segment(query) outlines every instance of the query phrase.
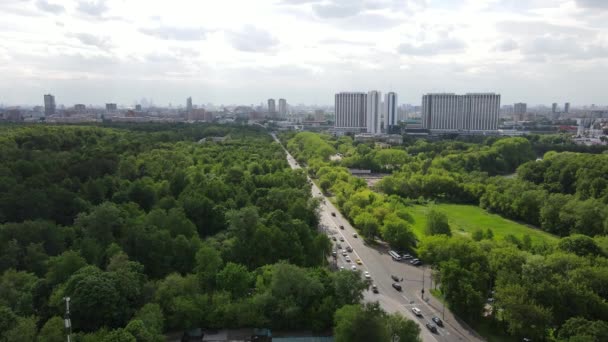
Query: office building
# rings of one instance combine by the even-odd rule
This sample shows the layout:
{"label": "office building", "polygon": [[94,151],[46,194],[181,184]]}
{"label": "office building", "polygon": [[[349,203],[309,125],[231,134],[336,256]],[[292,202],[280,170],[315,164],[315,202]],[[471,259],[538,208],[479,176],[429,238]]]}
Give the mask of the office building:
{"label": "office building", "polygon": [[192,100],[192,99],[193,98],[189,97],[188,96],[187,101],[186,109],[188,113],[191,113],[193,109]]}
{"label": "office building", "polygon": [[568,102],[566,102],[564,108],[564,113],[567,113],[565,114],[569,113],[570,105],[570,103]]}
{"label": "office building", "polygon": [[497,130],[498,126],[500,109],[500,95],[492,93],[470,93],[463,95],[458,95],[451,93],[443,93],[439,94],[428,94],[423,96],[422,105],[422,124],[423,128],[433,131],[463,131],[468,132]]}
{"label": "office building", "polygon": [[397,94],[393,92],[388,92],[384,98],[384,128],[386,133],[392,133],[397,126],[398,122],[397,121],[398,108],[397,101]]}
{"label": "office building", "polygon": [[135,110],[138,111],[142,111],[142,106],[141,104],[137,104],[135,107]]}
{"label": "office building", "polygon": [[281,118],[285,118],[287,115],[287,104],[286,100],[281,98],[278,102],[278,113]]}
{"label": "office building", "polygon": [[360,92],[342,92],[335,95],[335,126],[336,130],[347,132],[364,132],[367,126],[366,114],[367,94]]}
{"label": "office building", "polygon": [[557,103],[553,103],[552,106],[552,113],[555,113],[553,114],[557,113]]}
{"label": "office building", "polygon": [[527,104],[525,103],[515,103],[513,107],[513,120],[516,121],[523,121],[526,115],[527,111]]}
{"label": "office building", "polygon": [[55,114],[56,108],[55,98],[53,95],[49,94],[45,94],[44,97],[44,108],[45,114],[46,116]]}
{"label": "office building", "polygon": [[366,110],[366,123],[367,133],[374,134],[381,134],[381,125],[382,121],[381,116],[381,92],[373,90],[367,93]]}
{"label": "office building", "polygon": [[86,106],[83,104],[75,104],[74,106],[74,110],[78,112],[82,112],[86,111]]}
{"label": "office building", "polygon": [[268,110],[269,114],[273,114],[272,115],[276,114],[276,103],[274,99],[268,99]]}
{"label": "office building", "polygon": [[115,103],[106,103],[106,111],[109,112],[116,112],[117,110],[117,104]]}

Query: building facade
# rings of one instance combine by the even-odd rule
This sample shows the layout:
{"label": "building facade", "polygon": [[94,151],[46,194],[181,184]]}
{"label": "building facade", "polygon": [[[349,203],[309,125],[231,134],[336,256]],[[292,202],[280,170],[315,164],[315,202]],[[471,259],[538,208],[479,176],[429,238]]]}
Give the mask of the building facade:
{"label": "building facade", "polygon": [[570,107],[570,103],[568,102],[566,102],[564,106],[564,113],[568,114],[569,112]]}
{"label": "building facade", "polygon": [[335,129],[341,131],[360,132],[365,130],[367,126],[366,112],[367,106],[367,94],[360,92],[342,92],[335,95]]}
{"label": "building facade", "polygon": [[276,114],[276,103],[274,99],[268,99],[268,112],[271,116],[275,116]]}
{"label": "building facade", "polygon": [[527,104],[525,103],[515,103],[513,109],[514,107],[513,114],[513,120],[516,121],[523,121],[526,115],[527,111]]}
{"label": "building facade", "polygon": [[480,131],[493,131],[498,129],[500,109],[500,95],[492,93],[470,93],[463,95],[458,95],[451,93],[442,93],[440,94],[428,94],[423,96],[422,103],[422,124],[423,128],[433,131],[467,131],[471,132]]}
{"label": "building facade", "polygon": [[374,134],[380,134],[382,121],[381,114],[381,92],[373,90],[367,93],[366,110],[366,123],[367,133]]}
{"label": "building facade", "polygon": [[281,118],[285,118],[287,115],[287,104],[286,99],[281,98],[278,102],[278,111],[279,115]]}
{"label": "building facade", "polygon": [[384,128],[387,133],[392,133],[397,126],[398,122],[397,121],[398,109],[397,98],[397,94],[393,92],[389,92],[385,94],[384,103]]}
{"label": "building facade", "polygon": [[56,108],[55,98],[53,95],[49,94],[45,94],[44,97],[44,108],[45,114],[46,116],[55,114]]}
{"label": "building facade", "polygon": [[186,109],[188,113],[191,113],[193,109],[192,99],[193,98],[189,97],[187,99]]}
{"label": "building facade", "polygon": [[106,103],[106,111],[109,112],[116,112],[117,110],[117,104],[115,103]]}

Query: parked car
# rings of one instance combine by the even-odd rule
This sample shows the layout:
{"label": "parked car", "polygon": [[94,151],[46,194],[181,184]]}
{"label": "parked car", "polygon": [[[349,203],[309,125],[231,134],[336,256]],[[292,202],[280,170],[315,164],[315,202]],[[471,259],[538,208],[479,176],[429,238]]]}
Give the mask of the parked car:
{"label": "parked car", "polygon": [[418,266],[422,264],[422,263],[419,259],[415,258],[416,259],[412,259],[410,262],[410,264],[415,265],[413,266]]}
{"label": "parked car", "polygon": [[357,233],[353,233],[353,238],[357,238],[358,237]]}
{"label": "parked car", "polygon": [[395,276],[396,275],[391,275],[391,279],[395,281],[395,282],[399,282],[400,281],[399,277]]}
{"label": "parked car", "polygon": [[439,317],[435,316],[433,318],[432,316],[432,321],[439,326],[443,326],[443,322],[442,321]]}
{"label": "parked car", "polygon": [[419,317],[422,317],[422,313],[420,309],[416,307],[414,307],[411,309],[414,314]]}
{"label": "parked car", "polygon": [[337,239],[334,235],[332,238],[333,241],[337,241]]}
{"label": "parked car", "polygon": [[340,225],[339,228],[343,230],[344,230],[344,226],[342,225]]}
{"label": "parked car", "polygon": [[337,252],[336,251],[332,251],[332,255],[333,257],[337,257]]}
{"label": "parked car", "polygon": [[336,246],[338,249],[341,249],[342,247],[340,243],[337,243]]}
{"label": "parked car", "polygon": [[371,279],[371,276],[369,272],[367,271],[365,271],[364,275],[366,279]]}
{"label": "parked car", "polygon": [[376,284],[373,284],[372,287],[372,292],[375,293],[379,293],[378,289]]}
{"label": "parked car", "polygon": [[346,253],[346,251],[342,251],[342,256],[345,257],[349,254]]}
{"label": "parked car", "polygon": [[434,324],[430,323],[426,323],[426,326],[431,332],[436,333],[437,333],[437,328]]}
{"label": "parked car", "polygon": [[352,254],[353,250],[351,246],[347,246],[346,249],[350,254],[351,252]]}
{"label": "parked car", "polygon": [[332,212],[331,214],[334,218],[336,216],[335,212]]}
{"label": "parked car", "polygon": [[342,236],[338,239],[342,242],[344,242],[344,238]]}
{"label": "parked car", "polygon": [[409,254],[403,254],[402,257],[403,260],[408,260],[413,258],[413,256]]}
{"label": "parked car", "polygon": [[351,268],[352,271],[356,271],[357,269],[358,268],[354,265],[352,265]]}
{"label": "parked car", "polygon": [[401,285],[397,283],[393,283],[392,286],[394,288],[398,291],[402,291],[402,289]]}
{"label": "parked car", "polygon": [[351,261],[350,257],[348,256],[345,257],[346,262],[350,263]]}

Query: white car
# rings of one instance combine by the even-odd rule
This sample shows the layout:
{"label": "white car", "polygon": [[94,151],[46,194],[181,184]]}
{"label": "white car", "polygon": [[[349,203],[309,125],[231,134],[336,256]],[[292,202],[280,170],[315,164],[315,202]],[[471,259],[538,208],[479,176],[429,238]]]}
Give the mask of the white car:
{"label": "white car", "polygon": [[371,276],[369,272],[367,271],[365,271],[364,275],[366,279],[371,279]]}
{"label": "white car", "polygon": [[354,265],[352,265],[351,268],[352,271],[356,271],[357,269],[358,268]]}
{"label": "white car", "polygon": [[350,263],[351,261],[350,257],[348,256],[345,257],[346,262]]}
{"label": "white car", "polygon": [[422,313],[420,309],[416,307],[414,307],[411,309],[414,314],[419,317],[422,317]]}
{"label": "white car", "polygon": [[340,269],[341,271],[345,269],[344,266],[340,266]]}

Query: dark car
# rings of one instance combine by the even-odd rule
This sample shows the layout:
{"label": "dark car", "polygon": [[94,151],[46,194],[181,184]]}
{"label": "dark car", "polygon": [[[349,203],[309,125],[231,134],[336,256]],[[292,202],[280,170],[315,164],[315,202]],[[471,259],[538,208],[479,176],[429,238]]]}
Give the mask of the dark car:
{"label": "dark car", "polygon": [[426,323],[426,326],[431,332],[436,333],[437,333],[437,328],[434,324],[430,323]]}
{"label": "dark car", "polygon": [[351,246],[347,246],[346,249],[350,254],[351,252],[352,254],[353,250]]}
{"label": "dark car", "polygon": [[334,235],[332,238],[333,241],[337,241],[336,237]]}
{"label": "dark car", "polygon": [[337,252],[336,251],[332,251],[332,255],[334,258],[337,257]]}
{"label": "dark car", "polygon": [[344,226],[342,225],[340,225],[339,228],[343,230],[344,230]]}
{"label": "dark car", "polygon": [[399,282],[400,279],[398,279],[400,278],[394,275],[391,275],[391,279],[395,281],[395,282]]}
{"label": "dark car", "polygon": [[379,293],[378,289],[376,284],[374,284],[373,283],[372,288],[373,293]]}
{"label": "dark car", "polygon": [[334,218],[336,216],[335,212],[332,212],[331,214]]}
{"label": "dark car", "polygon": [[393,283],[392,286],[394,288],[398,291],[402,291],[402,289],[401,285],[397,283]]}
{"label": "dark car", "polygon": [[433,318],[432,316],[432,321],[439,326],[443,326],[443,322],[442,321],[439,317],[435,316]]}

